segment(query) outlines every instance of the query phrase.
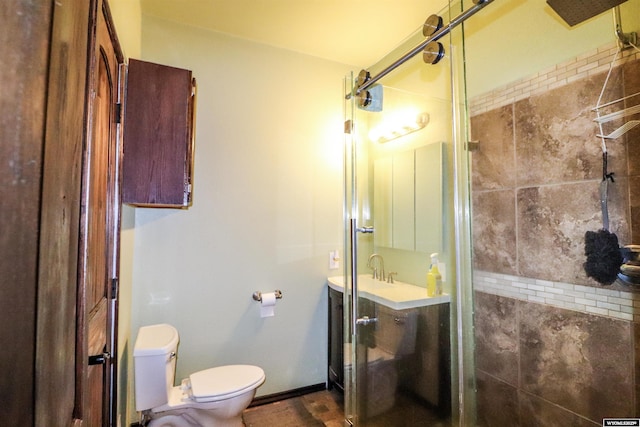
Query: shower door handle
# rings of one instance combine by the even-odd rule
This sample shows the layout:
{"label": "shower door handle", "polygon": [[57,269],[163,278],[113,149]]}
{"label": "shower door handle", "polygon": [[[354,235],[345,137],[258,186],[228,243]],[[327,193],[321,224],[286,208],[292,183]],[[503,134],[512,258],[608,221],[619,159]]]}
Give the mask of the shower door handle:
{"label": "shower door handle", "polygon": [[356,231],[362,233],[368,234],[369,233],[373,233],[374,231],[374,227],[372,226],[364,226],[360,228],[356,228]]}
{"label": "shower door handle", "polygon": [[351,334],[355,333],[358,319],[358,307],[357,300],[358,302],[357,261],[357,234],[358,230],[356,218],[351,218],[350,223],[350,264],[350,286],[352,295],[350,305],[350,312]]}
{"label": "shower door handle", "polygon": [[367,316],[363,316],[362,318],[358,318],[356,321],[356,325],[367,325],[371,323],[375,323],[379,320],[376,318],[370,318]]}

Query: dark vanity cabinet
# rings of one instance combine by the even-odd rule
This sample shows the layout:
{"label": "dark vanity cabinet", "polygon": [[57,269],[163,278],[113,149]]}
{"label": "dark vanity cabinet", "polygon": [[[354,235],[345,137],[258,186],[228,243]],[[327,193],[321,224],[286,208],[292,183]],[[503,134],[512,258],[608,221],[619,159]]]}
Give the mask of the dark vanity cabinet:
{"label": "dark vanity cabinet", "polygon": [[[362,396],[368,396],[375,402],[382,399],[384,384],[397,384],[395,392],[410,396],[411,405],[427,406],[443,417],[448,417],[451,413],[451,373],[450,308],[449,302],[433,303],[423,306],[402,308],[393,308],[363,297],[358,299],[358,312],[371,317],[375,317],[377,321],[368,325],[360,325],[358,330],[359,358],[365,361],[357,375],[364,391]],[[344,308],[343,293],[329,286],[328,291],[328,389],[335,387],[343,391],[348,377],[345,377],[345,343],[350,342],[350,327],[344,323]],[[369,349],[379,347],[394,348],[394,358],[385,360],[393,363],[393,373],[376,361],[368,365]],[[351,369],[348,365],[347,372]]]}
{"label": "dark vanity cabinet", "polygon": [[191,71],[143,61],[131,59],[128,64],[123,152],[122,202],[136,206],[155,207],[186,208],[191,204],[194,135],[194,116],[196,85]]}
{"label": "dark vanity cabinet", "polygon": [[328,351],[329,361],[328,372],[329,388],[335,386],[344,391],[344,353],[343,306],[343,293],[329,287],[329,310],[328,317],[329,321],[328,328],[329,347]]}

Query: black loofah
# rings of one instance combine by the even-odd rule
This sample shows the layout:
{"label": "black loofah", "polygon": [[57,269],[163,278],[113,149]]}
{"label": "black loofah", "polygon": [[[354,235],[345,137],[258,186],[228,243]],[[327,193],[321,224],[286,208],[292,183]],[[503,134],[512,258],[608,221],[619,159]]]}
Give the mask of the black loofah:
{"label": "black loofah", "polygon": [[596,232],[587,231],[585,235],[585,254],[587,257],[584,267],[587,276],[591,277],[603,285],[610,285],[616,280],[620,267],[624,261],[620,250],[617,236],[604,228]]}

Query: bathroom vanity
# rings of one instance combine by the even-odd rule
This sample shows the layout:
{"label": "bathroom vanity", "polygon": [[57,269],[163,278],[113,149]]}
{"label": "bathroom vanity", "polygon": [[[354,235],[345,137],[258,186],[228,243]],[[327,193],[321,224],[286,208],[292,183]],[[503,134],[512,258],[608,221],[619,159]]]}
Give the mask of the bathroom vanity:
{"label": "bathroom vanity", "polygon": [[[359,311],[361,315],[380,317],[378,322],[363,326],[361,342],[370,349],[376,347],[376,338],[397,333],[398,327],[405,326],[404,337],[400,338],[404,350],[399,351],[394,362],[395,368],[393,381],[397,381],[396,392],[409,395],[419,404],[425,404],[434,408],[443,415],[449,414],[451,405],[449,320],[450,312],[450,295],[427,297],[425,288],[400,282],[390,283],[372,279],[370,275],[361,275],[359,279]],[[336,387],[344,391],[345,368],[350,369],[350,364],[345,362],[345,342],[349,345],[350,330],[345,331],[344,318],[344,277],[328,277],[328,379],[329,387]],[[389,375],[388,371],[381,374],[367,368],[367,376]],[[396,322],[384,322],[381,316],[390,316]],[[381,327],[389,330],[375,329]],[[379,382],[381,377],[373,380]],[[376,390],[369,390],[370,394]]]}
{"label": "bathroom vanity", "polygon": [[329,287],[328,298],[328,379],[329,388],[335,386],[344,391],[344,325],[343,318],[344,312],[343,297],[343,293]]}

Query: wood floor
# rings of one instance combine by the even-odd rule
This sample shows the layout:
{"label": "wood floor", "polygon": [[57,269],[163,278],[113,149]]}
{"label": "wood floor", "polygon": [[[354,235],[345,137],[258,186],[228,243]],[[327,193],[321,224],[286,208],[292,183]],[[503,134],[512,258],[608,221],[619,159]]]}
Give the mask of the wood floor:
{"label": "wood floor", "polygon": [[[247,427],[344,427],[344,411],[343,396],[340,391],[334,389],[320,391],[281,401],[249,408],[243,412],[243,419]],[[361,424],[367,427],[417,427],[421,426],[438,427],[446,427],[451,425],[450,418],[438,416],[434,410],[411,398],[397,394],[396,403],[392,409]]]}
{"label": "wood floor", "polygon": [[342,393],[334,389],[316,392],[285,400],[249,408],[243,412],[243,417],[246,427],[324,427],[342,427],[344,420],[344,409]]}

